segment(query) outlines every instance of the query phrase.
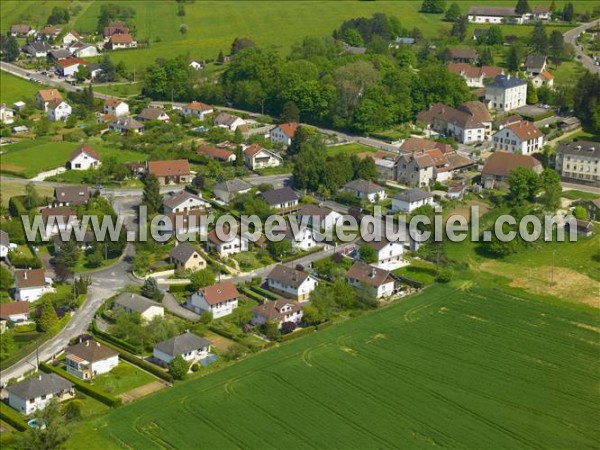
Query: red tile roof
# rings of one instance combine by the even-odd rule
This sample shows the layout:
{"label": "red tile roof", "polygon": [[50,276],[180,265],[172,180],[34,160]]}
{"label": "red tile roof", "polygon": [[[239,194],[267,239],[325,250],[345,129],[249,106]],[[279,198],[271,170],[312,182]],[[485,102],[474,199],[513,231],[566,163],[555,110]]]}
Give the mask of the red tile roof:
{"label": "red tile roof", "polygon": [[173,176],[190,175],[190,169],[188,160],[181,159],[181,160],[153,161],[148,161],[148,172],[158,177]]}
{"label": "red tile roof", "polygon": [[503,69],[499,67],[493,66],[484,66],[480,67],[476,66],[466,63],[452,63],[448,65],[448,70],[456,74],[470,78],[492,78],[503,73]]}
{"label": "red tile roof", "polygon": [[258,153],[263,149],[259,144],[253,144],[245,148],[244,152],[247,156],[252,157]]}
{"label": "red tile roof", "polygon": [[59,61],[58,60],[57,65],[64,69],[65,68],[72,66],[76,64],[84,65],[85,66],[89,64],[90,63],[86,61],[81,59],[75,58],[68,58]]}
{"label": "red tile roof", "polygon": [[230,157],[236,153],[226,149],[209,146],[201,146],[197,148],[197,153],[201,155],[207,156],[207,157],[224,161],[228,161]]}
{"label": "red tile roof", "polygon": [[508,125],[506,128],[512,130],[517,137],[522,141],[526,141],[544,136],[542,132],[531,122],[527,121],[522,121]]}
{"label": "red tile roof", "polygon": [[125,33],[127,34],[113,34],[110,38],[111,43],[114,44],[129,44],[133,42],[133,38],[131,34]]}
{"label": "red tile roof", "polygon": [[14,277],[15,275],[15,283],[18,288],[42,287],[46,285],[45,278],[45,273],[43,269],[27,269],[25,270],[15,270]]}
{"label": "red tile roof", "polygon": [[70,160],[71,161],[76,157],[81,154],[84,153],[93,158],[97,160],[101,160],[99,155],[94,149],[87,144],[83,144],[75,150],[71,155]]}
{"label": "red tile roof", "polygon": [[123,101],[117,98],[113,97],[110,97],[105,100],[105,106],[108,106],[114,108],[120,105]]}
{"label": "red tile roof", "polygon": [[191,103],[185,106],[185,108],[193,110],[204,111],[208,111],[213,110],[212,106],[211,106],[207,104],[195,101],[192,101]]}
{"label": "red tile roof", "polygon": [[209,305],[213,305],[230,300],[238,298],[240,294],[237,289],[233,283],[229,281],[218,283],[211,286],[204,287],[199,289],[199,293],[202,295]]}
{"label": "red tile roof", "polygon": [[38,91],[38,95],[42,98],[42,100],[47,102],[52,100],[55,99],[62,99],[62,97],[60,93],[57,89],[45,89]]}
{"label": "red tile roof", "polygon": [[487,160],[482,171],[482,175],[490,175],[503,177],[507,177],[514,168],[521,167],[525,167],[533,169],[538,166],[540,166],[540,162],[534,158],[528,155],[522,155],[499,151],[495,151]]}
{"label": "red tile roof", "polygon": [[295,122],[292,122],[288,123],[284,123],[277,126],[281,129],[281,130],[288,138],[292,138],[295,134],[299,124]]}
{"label": "red tile roof", "polygon": [[11,315],[22,314],[29,314],[29,302],[25,301],[13,301],[15,302],[0,303],[0,319],[8,319]]}

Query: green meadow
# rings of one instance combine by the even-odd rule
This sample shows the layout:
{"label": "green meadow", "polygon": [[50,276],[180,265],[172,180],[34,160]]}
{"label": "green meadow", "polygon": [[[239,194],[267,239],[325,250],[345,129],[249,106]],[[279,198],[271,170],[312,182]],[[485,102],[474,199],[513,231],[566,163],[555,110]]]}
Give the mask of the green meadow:
{"label": "green meadow", "polygon": [[33,103],[36,92],[43,87],[43,86],[27,80],[14,76],[0,70],[0,102],[7,104],[9,106],[18,101],[24,101],[29,104]]}

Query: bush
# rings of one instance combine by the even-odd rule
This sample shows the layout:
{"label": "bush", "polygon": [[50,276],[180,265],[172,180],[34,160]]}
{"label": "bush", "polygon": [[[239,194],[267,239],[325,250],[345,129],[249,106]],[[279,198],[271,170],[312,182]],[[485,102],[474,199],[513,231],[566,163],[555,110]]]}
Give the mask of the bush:
{"label": "bush", "polygon": [[277,296],[257,286],[251,286],[250,289],[260,295],[270,300],[277,300]]}
{"label": "bush", "polygon": [[292,332],[296,329],[297,326],[295,322],[287,321],[282,323],[281,328],[281,333],[284,335],[288,334]]}
{"label": "bush", "polygon": [[309,326],[304,328],[293,333],[289,334],[286,335],[281,338],[281,341],[284,342],[295,339],[299,337],[304,336],[311,333],[315,331],[316,328],[313,326]]}
{"label": "bush", "polygon": [[184,359],[181,355],[177,355],[169,364],[169,373],[173,378],[177,380],[181,380],[185,379],[187,374],[190,367],[190,363]]}
{"label": "bush", "polygon": [[20,413],[7,406],[3,404],[0,404],[0,419],[13,427],[19,431],[25,431],[27,428],[24,418]]}
{"label": "bush", "polygon": [[194,363],[193,365],[192,363],[191,370],[193,372],[197,372],[199,369],[199,365],[198,363]]}
{"label": "bush", "polygon": [[236,344],[231,345],[228,349],[224,354],[225,359],[229,360],[230,361],[236,360],[240,358],[244,355],[245,351],[245,348],[241,345],[236,343]]}
{"label": "bush", "polygon": [[82,416],[83,402],[78,399],[74,399],[66,404],[64,408],[64,414],[68,420],[78,419]]}
{"label": "bush", "polygon": [[58,368],[46,363],[40,363],[39,368],[42,371],[46,373],[55,373],[73,383],[77,389],[95,399],[105,404],[110,407],[118,406],[122,403],[121,399],[101,391],[94,386],[88,384],[84,381]]}
{"label": "bush", "polygon": [[34,323],[27,323],[29,324],[19,325],[15,325],[14,330],[17,333],[30,333],[36,331],[36,324]]}
{"label": "bush", "polygon": [[23,203],[21,197],[14,196],[9,199],[8,207],[10,215],[14,217],[20,217],[23,215],[28,215],[28,212]]}

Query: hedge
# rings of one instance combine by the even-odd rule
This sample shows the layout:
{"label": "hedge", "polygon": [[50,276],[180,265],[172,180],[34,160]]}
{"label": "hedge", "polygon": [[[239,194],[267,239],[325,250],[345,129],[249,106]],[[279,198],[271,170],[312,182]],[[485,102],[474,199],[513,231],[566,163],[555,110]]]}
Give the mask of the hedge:
{"label": "hedge", "polygon": [[173,381],[173,377],[169,373],[164,371],[159,367],[140,358],[131,353],[124,350],[120,348],[116,345],[106,341],[102,339],[97,339],[97,341],[119,352],[119,357],[124,360],[170,383],[174,382]]}
{"label": "hedge", "polygon": [[238,290],[244,294],[248,297],[262,304],[264,301],[264,297],[260,296],[254,292],[244,287],[238,287]]}
{"label": "hedge", "polygon": [[187,285],[177,285],[173,284],[169,286],[169,292],[174,293],[180,293],[189,291],[189,286]]}
{"label": "hedge", "polygon": [[24,417],[18,412],[10,407],[6,405],[2,404],[0,407],[0,419],[7,423],[13,427],[17,430],[21,432],[27,430],[27,426]]}
{"label": "hedge", "polygon": [[281,342],[284,342],[295,339],[300,337],[311,333],[315,331],[315,327],[313,326],[309,326],[302,329],[288,334],[281,337]]}
{"label": "hedge", "polygon": [[329,320],[330,321],[327,321],[317,325],[316,328],[318,330],[322,330],[327,328],[333,325],[333,321]]}
{"label": "hedge", "polygon": [[277,300],[277,296],[259,287],[255,286],[250,286],[250,289],[258,294],[271,300]]}
{"label": "hedge", "polygon": [[29,323],[27,324],[19,325],[15,325],[14,330],[17,333],[31,333],[36,331],[36,324],[34,323]]}
{"label": "hedge", "polygon": [[9,207],[9,212],[11,216],[19,218],[24,215],[28,216],[28,212],[24,205],[22,201],[22,196],[14,196],[9,199],[8,209]]}
{"label": "hedge", "polygon": [[215,325],[210,325],[209,324],[208,329],[213,332],[229,339],[236,340],[237,336],[230,332],[214,326]]}
{"label": "hedge", "polygon": [[99,337],[106,341],[113,344],[113,346],[117,346],[119,350],[123,349],[130,352],[137,353],[138,349],[132,345],[122,340],[102,331],[98,330],[95,321],[93,321],[90,330],[94,335]]}
{"label": "hedge", "polygon": [[73,383],[79,391],[111,407],[119,406],[123,401],[119,398],[101,391],[95,387],[72,375],[49,364],[41,362],[39,366],[40,370],[46,373],[55,373]]}

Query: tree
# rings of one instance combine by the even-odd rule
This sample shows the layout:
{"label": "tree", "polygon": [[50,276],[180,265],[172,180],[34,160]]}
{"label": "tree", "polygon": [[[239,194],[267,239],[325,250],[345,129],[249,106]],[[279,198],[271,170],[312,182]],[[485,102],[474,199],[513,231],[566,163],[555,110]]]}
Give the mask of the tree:
{"label": "tree", "polygon": [[63,409],[66,420],[74,420],[79,418],[82,416],[83,404],[82,400],[77,399],[73,399],[66,404]]}
{"label": "tree", "polygon": [[250,48],[255,47],[255,43],[250,39],[246,38],[240,38],[236,37],[233,42],[231,48],[230,53],[231,57],[242,50]]}
{"label": "tree", "polygon": [[519,15],[522,15],[531,12],[531,8],[529,5],[527,0],[518,0],[515,9],[515,13]]}
{"label": "tree", "polygon": [[561,32],[557,30],[553,30],[550,36],[550,52],[556,64],[562,57],[564,52],[565,46],[564,39]]}
{"label": "tree", "polygon": [[217,58],[216,62],[221,65],[224,64],[225,60],[225,56],[222,50],[220,50],[218,55]]}
{"label": "tree", "polygon": [[541,22],[537,22],[535,25],[530,38],[530,44],[533,49],[534,53],[542,54],[546,54],[548,49],[548,37],[546,31],[545,25]]}
{"label": "tree", "polygon": [[537,91],[531,81],[527,81],[527,93],[526,100],[527,104],[533,105],[537,104],[539,100],[538,99]]}
{"label": "tree", "polygon": [[501,26],[496,25],[492,25],[489,29],[486,38],[486,43],[489,45],[502,45],[504,41],[502,30]]}
{"label": "tree", "polygon": [[176,380],[182,380],[186,377],[190,367],[190,363],[184,359],[181,355],[177,355],[169,364],[168,371],[171,376]]}
{"label": "tree", "polygon": [[436,14],[443,13],[445,9],[445,0],[424,0],[422,4],[420,12],[425,13],[434,13]]}
{"label": "tree", "polygon": [[47,116],[46,115],[42,115],[42,117],[36,122],[34,126],[34,130],[36,137],[44,136],[48,134],[50,130],[50,122]]}
{"label": "tree", "polygon": [[287,255],[291,253],[293,249],[291,241],[288,239],[283,239],[277,242],[275,241],[269,240],[267,244],[267,249],[273,258],[277,259],[281,259],[282,257]]}
{"label": "tree", "polygon": [[294,122],[300,122],[300,112],[298,107],[294,101],[288,101],[284,104],[281,115],[281,120],[283,123]]}
{"label": "tree", "polygon": [[306,144],[310,138],[311,134],[308,129],[302,126],[298,126],[294,135],[291,140],[291,144],[288,146],[287,153],[289,155],[297,155],[300,151],[304,144]]}
{"label": "tree", "polygon": [[145,178],[143,194],[143,203],[147,208],[149,214],[157,213],[160,209],[163,203],[163,198],[160,192],[160,184],[158,179],[154,174],[150,174]]}
{"label": "tree", "polygon": [[304,307],[303,312],[303,321],[304,321],[309,324],[316,324],[322,321],[321,316],[318,309],[314,306],[310,305],[308,305]]}
{"label": "tree", "polygon": [[159,288],[156,279],[153,277],[148,277],[145,281],[140,293],[145,297],[156,301],[160,301],[164,298],[164,294]]}
{"label": "tree", "polygon": [[43,302],[39,319],[38,320],[38,325],[39,329],[43,332],[50,332],[55,330],[58,324],[58,320],[59,320],[52,302],[49,298],[43,301]]}
{"label": "tree", "polygon": [[64,24],[68,23],[70,19],[70,15],[68,10],[69,9],[57,6],[53,8],[51,13],[47,21],[48,25]]}
{"label": "tree", "polygon": [[587,210],[583,207],[583,206],[579,205],[573,209],[573,215],[576,219],[581,220],[587,220],[588,216]]}
{"label": "tree", "polygon": [[346,281],[342,276],[334,282],[333,287],[334,298],[337,305],[344,309],[353,308],[356,304],[356,292]]}
{"label": "tree", "polygon": [[64,282],[69,279],[73,275],[73,271],[67,266],[63,264],[55,264],[54,270],[57,281]]}
{"label": "tree", "polygon": [[29,182],[25,187],[25,193],[24,206],[28,209],[32,209],[38,206],[40,202],[40,197],[35,186],[33,182]]}
{"label": "tree", "polygon": [[276,340],[281,337],[281,333],[278,322],[274,321],[266,321],[261,327],[263,334],[270,340]]}
{"label": "tree", "polygon": [[546,211],[555,211],[559,208],[561,203],[560,198],[561,198],[562,188],[559,175],[555,170],[546,167],[540,176],[540,187],[542,191],[542,194],[540,199],[541,203]]}
{"label": "tree", "polygon": [[77,242],[69,240],[70,241],[63,242],[60,247],[56,252],[55,261],[57,265],[63,265],[67,267],[72,268],[78,263],[80,254],[80,249]]}
{"label": "tree", "polygon": [[353,179],[376,180],[379,176],[375,163],[374,159],[370,157],[367,157],[360,160],[354,174]]}
{"label": "tree", "polygon": [[366,283],[361,282],[360,287],[356,291],[356,301],[358,306],[364,308],[375,308],[378,304],[376,296],[374,290],[371,286]]}
{"label": "tree", "polygon": [[77,122],[77,117],[73,114],[71,114],[67,119],[67,120],[65,123],[66,128],[73,128],[76,126]]}
{"label": "tree", "polygon": [[101,245],[97,244],[94,248],[92,252],[91,252],[86,255],[87,265],[92,268],[96,268],[101,266],[104,259],[104,253]]}
{"label": "tree", "polygon": [[562,13],[562,20],[566,22],[571,22],[573,21],[575,17],[575,13],[573,3],[569,2],[564,7]]}
{"label": "tree", "polygon": [[77,81],[82,82],[86,80],[89,76],[89,73],[85,65],[81,64],[78,67],[76,74],[75,72],[75,77]]}
{"label": "tree", "polygon": [[16,349],[16,345],[14,339],[14,331],[8,330],[2,334],[2,338],[0,340],[0,359],[4,359],[7,357]]}
{"label": "tree", "polygon": [[514,72],[518,71],[521,64],[521,54],[520,49],[516,46],[511,46],[508,53],[507,60],[507,67],[509,71]]}
{"label": "tree", "polygon": [[445,14],[444,20],[449,22],[453,22],[462,15],[460,7],[458,3],[455,2],[450,5]]}
{"label": "tree", "polygon": [[233,142],[237,144],[242,144],[244,140],[243,134],[241,128],[239,127],[237,127],[234,132],[234,135]]}
{"label": "tree", "polygon": [[70,424],[66,419],[59,402],[56,398],[52,398],[44,408],[35,412],[34,417],[38,423],[44,423],[46,427],[39,427],[31,428],[19,436],[16,448],[27,450],[51,450],[63,448],[65,443],[70,435]]}
{"label": "tree", "polygon": [[450,33],[452,37],[456,37],[460,42],[464,41],[467,35],[468,29],[468,20],[467,16],[461,16],[454,20],[453,26]]}
{"label": "tree", "polygon": [[479,59],[479,64],[482,66],[492,66],[494,63],[494,61],[492,53],[489,47],[485,47],[483,50]]}
{"label": "tree", "polygon": [[190,285],[191,289],[195,291],[203,287],[209,286],[215,284],[215,275],[210,268],[199,270],[193,273],[190,277]]}
{"label": "tree", "polygon": [[8,62],[12,62],[16,60],[20,54],[20,50],[18,42],[16,38],[10,35],[6,40],[3,46],[2,53],[2,58]]}
{"label": "tree", "polygon": [[180,24],[179,28],[179,32],[182,34],[186,34],[188,30],[188,26],[185,24]]}
{"label": "tree", "polygon": [[553,14],[555,13],[557,8],[555,0],[552,0],[551,4],[549,8],[550,13]]}
{"label": "tree", "polygon": [[13,284],[13,276],[11,272],[3,265],[1,266],[0,267],[0,290],[8,291],[8,290]]}
{"label": "tree", "polygon": [[72,290],[76,296],[81,295],[87,294],[88,288],[92,285],[92,280],[90,276],[81,275],[73,281]]}
{"label": "tree", "polygon": [[573,92],[572,91],[575,115],[579,118],[586,127],[595,132],[600,132],[600,75],[585,71],[575,85]]}
{"label": "tree", "polygon": [[369,264],[377,262],[378,258],[377,251],[371,245],[367,244],[360,245],[359,251],[360,259],[366,263]]}
{"label": "tree", "polygon": [[539,190],[539,177],[537,173],[530,168],[524,167],[519,167],[512,170],[508,179],[509,189],[507,198],[512,205],[521,205],[527,202],[533,202]]}

